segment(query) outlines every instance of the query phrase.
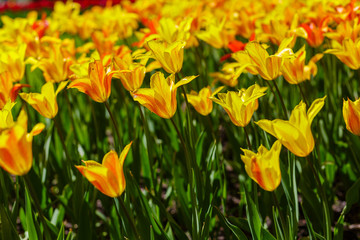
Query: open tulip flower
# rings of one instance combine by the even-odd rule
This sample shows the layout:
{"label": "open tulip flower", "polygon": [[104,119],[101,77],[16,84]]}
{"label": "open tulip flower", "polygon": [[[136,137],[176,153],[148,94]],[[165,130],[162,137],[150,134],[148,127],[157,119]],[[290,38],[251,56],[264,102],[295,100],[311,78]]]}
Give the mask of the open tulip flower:
{"label": "open tulip flower", "polygon": [[343,115],[347,130],[356,135],[360,136],[360,99],[359,99],[355,101],[354,102],[349,99],[347,100],[343,100]]}
{"label": "open tulip flower", "polygon": [[122,84],[127,91],[134,91],[140,88],[142,84],[145,77],[146,71],[146,67],[143,65],[139,63],[128,63],[120,58],[119,57],[115,57],[114,59],[114,63],[115,69],[119,68],[119,71],[113,75],[116,77],[120,79]]}
{"label": "open tulip flower", "polygon": [[175,75],[169,75],[165,80],[163,73],[157,72],[151,76],[150,83],[150,88],[139,89],[132,93],[133,99],[138,102],[142,105],[147,108],[152,112],[163,118],[168,119],[174,116],[177,108],[177,102],[176,98],[177,88],[190,82],[198,76],[192,76],[186,77],[182,79],[175,84]]}
{"label": "open tulip flower", "polygon": [[75,166],[85,178],[86,177],[90,183],[94,185],[99,191],[106,195],[110,197],[118,197],[125,191],[126,183],[123,171],[123,167],[124,161],[127,155],[132,144],[132,141],[123,149],[119,157],[115,151],[111,151],[106,154],[103,159],[102,164],[92,160],[82,162],[86,165],[84,166]]}
{"label": "open tulip flower", "polygon": [[213,106],[212,102],[209,98],[215,95],[223,89],[223,87],[216,88],[214,92],[212,92],[210,86],[206,87],[201,89],[198,93],[192,90],[187,96],[188,102],[194,107],[197,112],[204,116],[210,114],[213,108]]}
{"label": "open tulip flower", "polygon": [[0,111],[0,165],[3,169],[11,174],[19,176],[24,175],[29,172],[31,168],[33,160],[32,148],[32,144],[33,136],[37,135],[44,129],[45,125],[41,123],[36,124],[30,133],[27,132],[27,116],[24,110],[21,111],[16,122],[14,122],[12,117],[11,110],[14,104],[10,102]]}
{"label": "open tulip flower", "polygon": [[58,87],[56,91],[54,89],[54,84],[51,82],[47,82],[47,83],[43,85],[41,89],[41,93],[20,93],[21,98],[25,100],[28,103],[43,116],[47,118],[51,119],[55,117],[58,111],[58,106],[56,98],[59,92],[66,86],[67,82],[61,82]]}
{"label": "open tulip flower", "polygon": [[261,120],[256,123],[258,126],[275,137],[288,149],[297,156],[301,157],[305,157],[309,155],[313,150],[315,144],[313,136],[311,130],[311,124],[314,118],[324,105],[326,96],[325,97],[317,99],[313,102],[306,113],[306,104],[301,101],[294,109],[291,114],[289,121],[282,120],[278,119],[272,121],[268,120]]}
{"label": "open tulip flower", "polygon": [[91,97],[94,101],[102,103],[106,101],[109,97],[111,93],[111,85],[112,77],[115,71],[111,71],[109,67],[105,70],[103,65],[100,60],[96,60],[89,64],[88,73],[88,77],[82,78],[78,78],[74,80],[69,84],[67,88],[75,88]]}
{"label": "open tulip flower", "polygon": [[25,71],[25,63],[24,59],[27,45],[25,44],[21,44],[17,49],[12,51],[8,51],[7,53],[0,54],[0,72],[7,71],[11,74],[11,78],[15,81],[19,82],[23,78]]}
{"label": "open tulip flower", "polygon": [[59,83],[59,82],[67,80],[70,74],[70,72],[69,68],[72,63],[71,59],[69,58],[64,57],[62,51],[61,53],[61,48],[60,44],[53,44],[50,49],[49,54],[49,58],[43,58],[39,61],[33,60],[35,59],[30,60],[29,58],[29,62],[34,63],[31,69],[33,70],[38,67],[39,68],[43,71],[43,73],[44,77],[47,82],[54,82]]}
{"label": "open tulip flower", "polygon": [[8,71],[0,73],[0,108],[1,110],[10,99],[13,103],[17,97],[19,91],[24,87],[30,87],[30,85],[17,83],[14,84],[11,74]]}
{"label": "open tulip flower", "polygon": [[355,70],[360,68],[360,38],[359,38],[354,42],[352,39],[348,38],[344,40],[343,39],[343,43],[342,48],[337,49],[329,49],[324,52],[325,53],[332,54],[336,56],[339,60],[345,64],[350,68]]}
{"label": "open tulip flower", "polygon": [[209,98],[216,103],[222,106],[228,114],[231,120],[236,126],[245,127],[250,121],[253,114],[258,108],[258,103],[257,99],[266,94],[265,92],[268,87],[261,87],[255,83],[247,89],[243,89],[238,92],[230,91],[226,93],[219,93],[218,95],[219,99],[213,97]]}
{"label": "open tulip flower", "polygon": [[299,51],[294,54],[295,58],[288,58],[283,60],[283,64],[281,68],[281,72],[284,77],[285,80],[291,84],[298,84],[306,80],[310,80],[311,76],[315,76],[317,73],[317,67],[315,63],[321,59],[323,55],[324,54],[317,54],[313,57],[309,61],[308,65],[305,65],[306,53],[305,48],[305,44]]}
{"label": "open tulip flower", "polygon": [[293,53],[292,49],[286,47],[292,42],[293,37],[284,39],[279,47],[278,52],[273,55],[269,55],[267,51],[263,46],[263,45],[258,42],[254,41],[247,44],[244,51],[239,51],[234,55],[239,57],[236,58],[246,59],[240,63],[250,65],[244,68],[251,73],[257,72],[263,79],[268,80],[273,80],[277,78],[280,74],[280,70],[283,62],[283,58],[287,58],[292,57]]}
{"label": "open tulip flower", "polygon": [[153,40],[148,42],[148,46],[149,48],[152,52],[153,56],[161,65],[165,71],[171,74],[179,73],[182,67],[183,63],[184,48],[186,43],[183,41],[177,41],[173,43],[169,44],[165,42],[157,40]]}
{"label": "open tulip flower", "polygon": [[273,145],[269,151],[261,144],[258,150],[258,153],[255,153],[249,150],[245,149],[241,149],[245,155],[241,155],[241,159],[245,165],[245,169],[250,178],[254,180],[262,188],[267,191],[274,191],[279,185],[281,181],[281,176],[279,156],[281,151],[281,145],[280,141],[276,141]]}

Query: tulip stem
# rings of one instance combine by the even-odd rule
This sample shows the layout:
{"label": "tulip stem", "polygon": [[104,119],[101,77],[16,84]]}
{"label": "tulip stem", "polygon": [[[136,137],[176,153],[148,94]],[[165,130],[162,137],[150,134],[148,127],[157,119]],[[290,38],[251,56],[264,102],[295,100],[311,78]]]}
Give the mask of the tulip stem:
{"label": "tulip stem", "polygon": [[249,150],[252,150],[252,147],[248,133],[246,129],[246,125],[245,127],[243,127],[245,134],[247,143]]}
{"label": "tulip stem", "polygon": [[63,149],[64,153],[65,151],[66,161],[68,162],[68,166],[66,167],[69,180],[71,181],[71,169],[72,163],[71,158],[66,146],[64,137],[62,133],[62,130],[60,126],[61,126],[58,121],[58,117],[60,120],[60,115],[57,115],[57,116],[53,118],[55,126],[56,129],[60,139]]}
{"label": "tulip stem", "polygon": [[[140,116],[142,120],[145,133],[147,149],[148,154],[149,164],[150,166],[154,166],[152,159],[153,160],[152,148],[150,144],[150,134],[147,123],[146,119],[142,111],[141,105],[138,102],[139,113],[140,111]],[[151,170],[150,176],[151,174],[152,187],[156,190],[154,187],[155,181],[154,175]]]}
{"label": "tulip stem", "polygon": [[187,149],[183,138],[176,124],[172,118],[170,118],[171,121],[180,139],[181,144],[183,148],[186,153],[187,156]]}
{"label": "tulip stem", "polygon": [[285,104],[280,91],[277,85],[276,80],[273,80],[274,85],[276,90],[281,103],[281,104],[285,117],[288,118],[288,114],[286,109]]}
{"label": "tulip stem", "polygon": [[28,174],[27,174],[23,176],[24,182],[26,187],[30,193],[31,198],[35,207],[39,214],[40,219],[43,224],[43,226],[45,230],[45,232],[47,232],[49,231],[45,218],[43,211],[42,211],[40,203],[35,191],[33,187],[30,179]]}
{"label": "tulip stem", "polygon": [[[283,225],[284,235],[284,236],[288,236],[288,235],[286,227],[287,225],[284,217],[282,213],[278,199],[275,192],[273,190],[271,193],[273,197],[276,208],[278,209],[281,223]],[[274,217],[275,219],[275,216]]]}
{"label": "tulip stem", "polygon": [[[276,94],[277,95],[273,89],[273,88],[268,80],[264,80],[267,84],[269,87],[271,91],[274,96],[274,98],[276,98]],[[287,118],[286,110],[285,112],[283,111],[285,119],[286,118]],[[277,98],[278,103],[281,105],[281,103],[279,99]]]}
{"label": "tulip stem", "polygon": [[306,99],[305,95],[300,84],[301,83],[297,84],[298,87],[300,91],[302,98],[304,101],[308,109],[309,106]]}
{"label": "tulip stem", "polygon": [[[136,236],[137,239],[140,239],[140,236],[137,231],[135,223],[133,218],[131,218],[129,213],[126,208],[122,198],[121,199],[121,196],[117,197],[118,202],[121,207],[121,208],[129,222],[130,222],[131,227],[133,231]],[[116,211],[119,218],[119,222],[122,219],[120,214],[120,210],[115,200],[117,198],[114,198],[114,200],[115,206],[117,211]]]}
{"label": "tulip stem", "polygon": [[107,101],[104,102],[104,103],[107,110],[109,114],[111,119],[114,126],[115,131],[118,139],[118,142],[120,149],[123,149],[122,138],[121,140],[120,134],[117,123],[116,122],[114,115],[113,115],[109,105]]}
{"label": "tulip stem", "polygon": [[310,161],[309,156],[306,157],[306,158],[309,165],[312,171],[315,178],[317,184],[317,188],[322,199],[322,205],[324,210],[325,226],[325,239],[330,240],[331,240],[331,221],[330,216],[328,203],[326,195],[323,188],[317,172],[316,171],[313,165],[311,159]]}

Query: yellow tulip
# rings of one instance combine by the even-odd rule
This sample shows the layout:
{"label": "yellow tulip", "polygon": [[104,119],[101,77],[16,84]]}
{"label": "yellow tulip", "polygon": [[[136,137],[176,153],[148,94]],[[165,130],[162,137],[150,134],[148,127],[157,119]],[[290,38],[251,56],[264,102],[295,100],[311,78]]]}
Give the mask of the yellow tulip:
{"label": "yellow tulip", "polygon": [[325,53],[332,54],[336,56],[339,60],[345,64],[350,68],[355,70],[360,68],[360,38],[359,38],[354,42],[352,39],[348,38],[344,40],[343,39],[343,43],[342,48],[336,49],[329,49],[324,52]]}
{"label": "yellow tulip", "polygon": [[354,102],[349,99],[347,101],[343,100],[343,115],[347,130],[356,135],[360,136],[360,99],[359,99],[355,101]]}
{"label": "yellow tulip", "polygon": [[305,103],[301,101],[300,104],[295,107],[291,114],[289,121],[282,120],[278,119],[272,121],[268,120],[261,120],[256,123],[258,126],[275,137],[289,150],[297,156],[301,157],[305,157],[309,155],[313,150],[315,144],[313,136],[311,130],[311,124],[314,118],[324,105],[326,96],[325,97],[317,99],[313,102],[307,112]]}
{"label": "yellow tulip", "polygon": [[196,32],[196,37],[202,40],[215,48],[219,48],[218,49],[222,48],[227,47],[229,42],[234,39],[235,31],[236,30],[225,27],[226,19],[225,17],[220,23],[216,21],[214,22],[210,22],[206,24],[206,30],[202,30],[197,33]]}
{"label": "yellow tulip", "polygon": [[258,101],[257,99],[266,94],[265,92],[268,87],[261,87],[255,83],[247,89],[243,89],[238,92],[230,91],[226,93],[219,93],[218,95],[219,99],[214,97],[210,97],[211,100],[220,105],[225,109],[234,125],[244,127],[249,123],[253,114],[258,108]]}
{"label": "yellow tulip", "polygon": [[192,90],[187,96],[188,102],[194,107],[197,112],[204,116],[210,114],[213,108],[213,104],[209,97],[211,97],[215,95],[223,89],[223,87],[221,87],[217,88],[214,92],[212,92],[210,86],[201,89],[198,93]]}
{"label": "yellow tulip", "polygon": [[[0,69],[3,73],[3,71],[7,71],[11,74],[11,78],[15,81],[19,81],[23,78],[25,71],[25,60],[24,62],[26,48],[26,44],[21,44],[18,48],[17,50],[8,51],[0,56],[0,62],[1,64]],[[3,68],[2,70],[1,67]]]}
{"label": "yellow tulip", "polygon": [[144,65],[136,63],[128,63],[120,58],[119,57],[115,57],[114,59],[114,63],[115,69],[119,70],[118,72],[114,74],[114,78],[115,77],[120,79],[122,84],[127,91],[134,91],[140,88],[143,82],[146,72],[146,68]]}
{"label": "yellow tulip", "polygon": [[[22,110],[16,122],[14,123],[9,123],[6,128],[1,130],[0,137],[0,165],[3,169],[11,174],[20,176],[26,174],[31,168],[33,160],[32,149],[32,142],[33,136],[37,135],[44,129],[45,125],[41,123],[36,124],[30,133],[27,133],[27,117],[25,111]],[[0,113],[1,117],[6,116],[12,119],[8,114],[12,114],[8,112],[6,114]],[[5,110],[1,110],[2,113]]]}
{"label": "yellow tulip", "polygon": [[61,51],[61,45],[59,44],[53,44],[49,50],[49,58],[43,58],[39,61],[34,61],[35,64],[31,68],[33,71],[36,67],[40,68],[43,72],[44,77],[47,82],[52,82],[59,83],[59,82],[67,80],[70,74],[70,70],[69,68],[72,63],[71,59],[69,58],[64,57],[62,52]]}
{"label": "yellow tulip", "polygon": [[153,40],[148,42],[148,46],[149,48],[152,52],[153,56],[161,65],[165,71],[171,74],[179,73],[182,67],[183,63],[184,48],[186,43],[183,41],[177,41],[168,45],[166,42],[155,40]]}
{"label": "yellow tulip", "polygon": [[[291,37],[283,40],[279,47],[278,51],[274,55],[270,55],[261,43],[254,41],[246,44],[245,50],[233,54],[233,58],[238,61],[239,69],[248,71],[253,74],[258,73],[263,79],[268,80],[273,80],[277,78],[280,74],[280,70],[283,63],[283,59],[286,58],[292,57],[293,53],[292,49],[286,47],[293,41],[293,37]],[[238,71],[239,76],[241,72]]]}
{"label": "yellow tulip", "polygon": [[281,68],[281,72],[284,77],[285,80],[291,84],[298,84],[306,80],[310,80],[311,76],[315,76],[317,73],[317,67],[315,63],[322,58],[323,54],[317,54],[311,58],[308,64],[309,65],[305,65],[306,53],[305,48],[305,44],[299,51],[294,54],[295,58],[287,58],[283,60],[283,64]]}
{"label": "yellow tulip", "polygon": [[126,185],[125,177],[123,171],[123,167],[124,161],[127,155],[132,144],[132,141],[123,149],[119,157],[115,151],[111,151],[106,154],[103,159],[101,165],[97,162],[92,160],[86,161],[82,160],[85,166],[75,166],[86,179],[92,184],[101,192],[106,195],[110,197],[118,197],[124,192]]}
{"label": "yellow tulip", "polygon": [[139,89],[131,93],[134,100],[139,102],[142,105],[147,108],[154,113],[161,117],[166,119],[170,119],[175,114],[177,107],[177,102],[176,98],[177,88],[192,81],[196,76],[185,77],[179,81],[175,84],[175,75],[172,74],[165,79],[163,73],[157,72],[151,76],[150,83],[150,88]]}
{"label": "yellow tulip", "polygon": [[262,188],[267,191],[274,191],[279,185],[281,181],[281,175],[279,157],[281,150],[281,145],[280,141],[276,141],[273,145],[269,151],[262,145],[258,148],[258,152],[256,153],[246,149],[241,149],[245,155],[241,155],[241,159],[245,165],[245,169],[250,178],[254,180]]}
{"label": "yellow tulip", "polygon": [[78,78],[71,82],[67,88],[75,88],[91,97],[94,101],[102,103],[106,101],[109,97],[111,93],[111,85],[112,77],[115,72],[108,68],[105,72],[102,62],[98,60],[94,60],[96,61],[90,63],[88,69],[88,76],[83,78]]}
{"label": "yellow tulip", "polygon": [[58,111],[58,105],[56,99],[56,98],[59,92],[66,86],[67,82],[61,82],[55,92],[53,83],[51,82],[47,82],[47,83],[43,85],[41,89],[41,93],[21,93],[19,94],[22,99],[23,99],[28,103],[43,116],[47,118],[51,119],[55,117]]}

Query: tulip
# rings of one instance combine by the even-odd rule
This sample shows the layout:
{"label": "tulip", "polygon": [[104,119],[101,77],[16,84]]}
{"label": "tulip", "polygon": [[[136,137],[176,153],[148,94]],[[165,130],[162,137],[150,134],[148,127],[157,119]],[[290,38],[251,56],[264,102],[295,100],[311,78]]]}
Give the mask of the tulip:
{"label": "tulip", "polygon": [[313,57],[309,61],[308,65],[305,65],[306,53],[305,48],[305,44],[299,51],[294,54],[295,58],[290,58],[284,59],[283,64],[281,68],[281,72],[285,80],[291,84],[298,84],[306,80],[310,80],[311,76],[315,76],[317,73],[317,67],[315,63],[321,59],[323,55],[324,54],[317,54]]}
{"label": "tulip", "polygon": [[49,51],[49,58],[43,58],[39,61],[35,62],[31,69],[40,68],[43,72],[44,77],[47,82],[51,82],[58,83],[67,80],[70,74],[70,70],[69,68],[72,62],[70,58],[65,58],[62,53],[60,44],[55,44],[51,47],[51,51]]}
{"label": "tulip", "polygon": [[192,90],[187,96],[188,102],[194,107],[197,112],[204,116],[206,116],[212,112],[213,106],[212,102],[209,98],[214,96],[215,95],[224,88],[222,87],[217,88],[214,92],[212,92],[210,86],[203,88],[198,93]]}
{"label": "tulip", "polygon": [[22,80],[23,77],[25,72],[25,60],[24,62],[26,48],[26,44],[21,44],[16,51],[9,51],[1,55],[0,56],[0,65],[3,65],[4,69],[2,70],[0,66],[0,71],[7,71],[10,73],[11,77],[14,81],[18,81]]}
{"label": "tulip", "polygon": [[90,63],[88,69],[88,76],[83,78],[78,78],[71,82],[67,88],[75,88],[91,97],[94,101],[102,103],[106,101],[109,97],[111,93],[111,83],[112,77],[115,72],[110,70],[110,68],[104,69],[102,62],[98,60],[94,60],[96,61]]}
{"label": "tulip", "polygon": [[311,124],[314,118],[324,105],[326,96],[325,97],[317,99],[313,102],[306,113],[306,104],[301,101],[300,104],[295,107],[291,114],[289,121],[282,120],[278,119],[272,121],[268,120],[261,120],[256,123],[258,126],[275,137],[289,150],[297,156],[301,157],[305,157],[309,155],[313,150],[315,144],[313,136],[311,130]]}
{"label": "tulip", "polygon": [[27,133],[27,117],[26,112],[22,110],[16,122],[15,123],[11,123],[12,120],[9,120],[9,113],[3,115],[3,110],[1,110],[1,117],[7,115],[8,121],[8,125],[1,131],[0,136],[0,165],[3,169],[11,174],[19,176],[25,175],[31,168],[33,160],[32,149],[32,142],[33,136],[37,135],[44,129],[45,125],[41,123],[36,124],[30,133]]}
{"label": "tulip", "polygon": [[343,100],[343,115],[347,130],[356,135],[360,136],[360,99],[357,100],[353,102],[348,97],[348,101]]}
{"label": "tulip", "polygon": [[258,152],[256,153],[246,149],[241,149],[245,155],[241,155],[241,159],[245,165],[245,169],[250,178],[254,180],[262,188],[267,191],[274,191],[279,185],[281,181],[281,175],[279,157],[281,150],[281,145],[280,141],[276,141],[273,145],[269,151],[262,145],[258,148]]}
{"label": "tulip", "polygon": [[226,93],[219,93],[218,95],[219,99],[212,97],[209,98],[216,103],[217,103],[223,107],[228,114],[231,120],[236,126],[245,127],[250,121],[253,114],[258,108],[258,101],[257,99],[266,94],[265,92],[268,87],[261,87],[255,83],[247,89],[243,89],[238,92],[230,91]]}
{"label": "tulip", "polygon": [[27,102],[44,117],[51,119],[55,117],[58,111],[58,105],[56,99],[57,96],[60,91],[66,86],[67,82],[61,82],[55,93],[54,87],[52,82],[47,82],[47,83],[43,85],[41,89],[41,93],[21,93],[19,94],[21,98],[25,100]]}
{"label": "tulip", "polygon": [[325,53],[332,54],[336,56],[339,60],[345,64],[350,68],[355,70],[360,68],[360,38],[359,38],[354,42],[352,39],[348,38],[344,40],[343,39],[343,43],[342,48],[338,49],[329,49],[324,52]]}
{"label": "tulip", "polygon": [[175,75],[172,74],[165,79],[163,73],[157,72],[151,76],[150,83],[150,88],[139,89],[132,93],[133,99],[154,113],[161,117],[166,119],[170,119],[175,114],[177,107],[177,103],[176,98],[177,88],[192,81],[196,76],[185,77],[179,81],[175,84]]}
{"label": "tulip", "polygon": [[124,161],[127,155],[132,144],[131,142],[123,149],[119,157],[115,151],[111,151],[106,154],[103,159],[101,165],[97,162],[92,160],[86,161],[82,160],[85,166],[75,166],[86,179],[92,184],[101,192],[106,195],[110,197],[118,197],[124,192],[126,185],[125,177],[123,171],[123,167]]}
{"label": "tulip", "polygon": [[10,73],[6,71],[7,72],[4,72],[0,73],[0,109],[4,109],[3,108],[8,101],[14,102],[17,97],[19,91],[24,87],[30,87],[29,85],[25,84],[18,84],[20,83],[13,84],[14,81],[13,81]]}
{"label": "tulip", "polygon": [[183,41],[177,41],[171,44],[166,44],[168,43],[160,41],[156,40],[153,40],[148,42],[148,46],[151,51],[152,51],[153,55],[153,56],[161,65],[165,71],[171,74],[179,73],[182,67],[183,63],[184,48],[186,43]]}
{"label": "tulip", "polygon": [[114,77],[116,77],[120,79],[122,84],[127,91],[134,91],[140,88],[143,82],[146,72],[146,67],[141,64],[133,63],[128,64],[127,62],[118,57],[114,57],[114,66],[120,70],[118,72],[114,74]]}

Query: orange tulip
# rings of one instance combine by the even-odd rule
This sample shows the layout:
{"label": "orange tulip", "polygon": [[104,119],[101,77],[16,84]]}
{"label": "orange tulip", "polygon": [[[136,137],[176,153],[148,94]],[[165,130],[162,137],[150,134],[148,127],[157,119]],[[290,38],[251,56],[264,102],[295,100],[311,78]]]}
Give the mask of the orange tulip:
{"label": "orange tulip", "polygon": [[37,135],[44,129],[45,125],[41,123],[36,124],[30,133],[27,133],[27,117],[26,112],[22,110],[15,124],[12,119],[11,111],[11,107],[5,107],[1,112],[0,117],[5,119],[1,119],[0,122],[2,122],[1,126],[0,141],[0,165],[3,169],[11,174],[20,176],[26,174],[31,168],[33,160],[32,149],[32,142],[33,136]]}
{"label": "orange tulip", "polygon": [[356,135],[360,136],[360,99],[359,99],[355,101],[354,102],[349,99],[347,101],[343,100],[343,115],[347,130]]}
{"label": "orange tulip", "polygon": [[108,68],[105,72],[102,62],[98,60],[94,60],[96,61],[89,63],[88,73],[88,77],[75,79],[75,80],[71,82],[67,88],[75,88],[91,97],[94,101],[102,103],[106,101],[109,97],[111,93],[111,85],[112,77],[115,72]]}
{"label": "orange tulip", "polygon": [[166,119],[170,119],[175,114],[177,107],[177,103],[176,98],[177,88],[192,81],[197,76],[186,77],[179,81],[175,85],[175,75],[172,74],[165,79],[163,73],[157,72],[151,76],[150,83],[150,88],[139,89],[132,93],[133,99],[154,113],[161,117]]}
{"label": "orange tulip", "polygon": [[84,166],[75,166],[86,179],[92,184],[101,192],[106,195],[110,197],[118,197],[125,191],[126,183],[123,171],[123,164],[126,157],[132,144],[132,142],[124,147],[119,157],[115,151],[111,151],[106,154],[103,159],[102,164],[92,160],[88,161],[83,160]]}

